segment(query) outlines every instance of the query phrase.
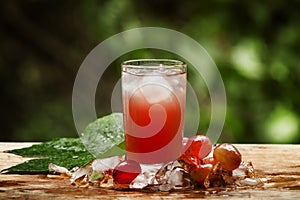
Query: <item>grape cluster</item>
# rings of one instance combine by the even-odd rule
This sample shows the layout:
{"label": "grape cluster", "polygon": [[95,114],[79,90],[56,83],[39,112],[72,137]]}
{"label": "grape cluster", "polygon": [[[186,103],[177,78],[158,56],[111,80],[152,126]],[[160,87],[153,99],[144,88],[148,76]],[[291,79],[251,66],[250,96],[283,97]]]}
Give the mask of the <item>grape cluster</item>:
{"label": "grape cluster", "polygon": [[219,144],[214,148],[212,148],[212,145],[208,137],[201,135],[196,135],[188,140],[184,149],[183,153],[179,159],[183,166],[190,174],[192,179],[200,186],[205,186],[206,182],[209,178],[216,177],[215,174],[216,168],[220,171],[224,171],[230,174],[234,169],[238,168],[242,160],[242,157],[238,149],[231,144],[223,143],[224,144]]}

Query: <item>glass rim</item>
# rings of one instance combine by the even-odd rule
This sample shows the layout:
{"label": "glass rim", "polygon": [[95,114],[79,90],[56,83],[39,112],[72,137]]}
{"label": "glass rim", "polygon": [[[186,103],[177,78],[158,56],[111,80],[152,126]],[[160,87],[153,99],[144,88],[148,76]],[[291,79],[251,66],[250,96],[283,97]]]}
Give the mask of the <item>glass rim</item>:
{"label": "glass rim", "polygon": [[186,65],[187,64],[182,61],[173,59],[132,59],[134,60],[129,60],[122,62],[121,67],[122,65],[122,68],[142,69],[146,68],[149,69],[159,69],[163,67],[163,68],[168,69],[181,69],[185,71]]}

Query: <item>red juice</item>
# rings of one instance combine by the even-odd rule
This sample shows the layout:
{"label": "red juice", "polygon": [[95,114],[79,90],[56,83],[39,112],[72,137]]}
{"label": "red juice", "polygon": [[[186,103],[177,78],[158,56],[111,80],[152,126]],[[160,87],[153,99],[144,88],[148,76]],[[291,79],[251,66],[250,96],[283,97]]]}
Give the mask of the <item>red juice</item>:
{"label": "red juice", "polygon": [[155,70],[155,66],[150,66],[154,69],[149,69],[145,65],[146,71],[135,70],[123,70],[122,75],[122,88],[125,138],[126,144],[126,153],[127,159],[134,160],[141,163],[149,164],[169,162],[178,158],[181,154],[184,122],[186,83],[186,75],[185,70],[175,70],[171,67]]}

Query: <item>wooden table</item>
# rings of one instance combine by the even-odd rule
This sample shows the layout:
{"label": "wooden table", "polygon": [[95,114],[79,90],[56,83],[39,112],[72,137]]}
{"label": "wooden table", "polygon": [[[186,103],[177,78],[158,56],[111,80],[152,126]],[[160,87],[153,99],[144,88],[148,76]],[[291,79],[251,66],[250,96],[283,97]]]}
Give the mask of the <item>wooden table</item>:
{"label": "wooden table", "polygon": [[[50,177],[46,175],[14,175],[0,174],[0,199],[92,199],[182,199],[198,198],[217,199],[300,199],[300,145],[277,145],[245,144],[236,144],[235,146],[239,149],[243,156],[243,161],[252,161],[258,175],[265,182],[263,186],[258,188],[240,189],[224,189],[216,193],[211,193],[204,190],[200,190],[183,192],[164,192],[148,193],[133,191],[118,191],[110,189],[98,188],[81,188],[70,185],[68,178],[63,178],[59,179]],[[26,147],[32,145],[32,143],[0,143],[0,170],[4,169],[8,167],[25,161],[26,158],[2,152],[5,150]]]}

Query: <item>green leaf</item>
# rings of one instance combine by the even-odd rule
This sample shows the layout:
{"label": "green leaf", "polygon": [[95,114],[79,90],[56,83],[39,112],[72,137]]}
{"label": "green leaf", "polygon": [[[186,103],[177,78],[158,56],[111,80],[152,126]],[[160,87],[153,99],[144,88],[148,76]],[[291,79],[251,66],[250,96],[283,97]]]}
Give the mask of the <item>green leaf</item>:
{"label": "green leaf", "polygon": [[26,157],[32,157],[37,159],[30,160],[18,165],[12,167],[4,171],[8,173],[19,173],[23,174],[26,173],[30,174],[43,173],[48,173],[48,164],[51,163],[71,169],[73,167],[78,166],[82,166],[88,163],[94,158],[86,149],[79,138],[60,138],[39,144],[33,145],[27,148],[19,149],[8,151],[8,153],[12,153]]}
{"label": "green leaf", "polygon": [[125,153],[123,148],[123,150],[117,145],[121,144],[124,140],[124,136],[123,121],[122,113],[112,113],[112,114],[102,117],[91,123],[84,129],[82,134],[81,139],[86,148],[97,158],[109,157],[107,155],[121,155]]}
{"label": "green leaf", "polygon": [[125,141],[123,141],[123,142],[119,144],[114,146],[105,152],[99,155],[97,158],[105,158],[113,156],[121,156],[125,154],[126,147],[125,146]]}
{"label": "green leaf", "polygon": [[76,166],[84,166],[96,157],[101,158],[117,155],[123,155],[125,152],[125,148],[122,113],[113,113],[111,114],[100,118],[88,125],[84,130],[81,138],[60,138],[39,144],[33,145],[27,148],[12,150],[7,152],[27,157],[32,157],[37,159],[30,160],[23,163],[4,170],[2,172],[10,173],[29,174],[48,173],[48,166],[50,162],[60,166],[70,169]]}

